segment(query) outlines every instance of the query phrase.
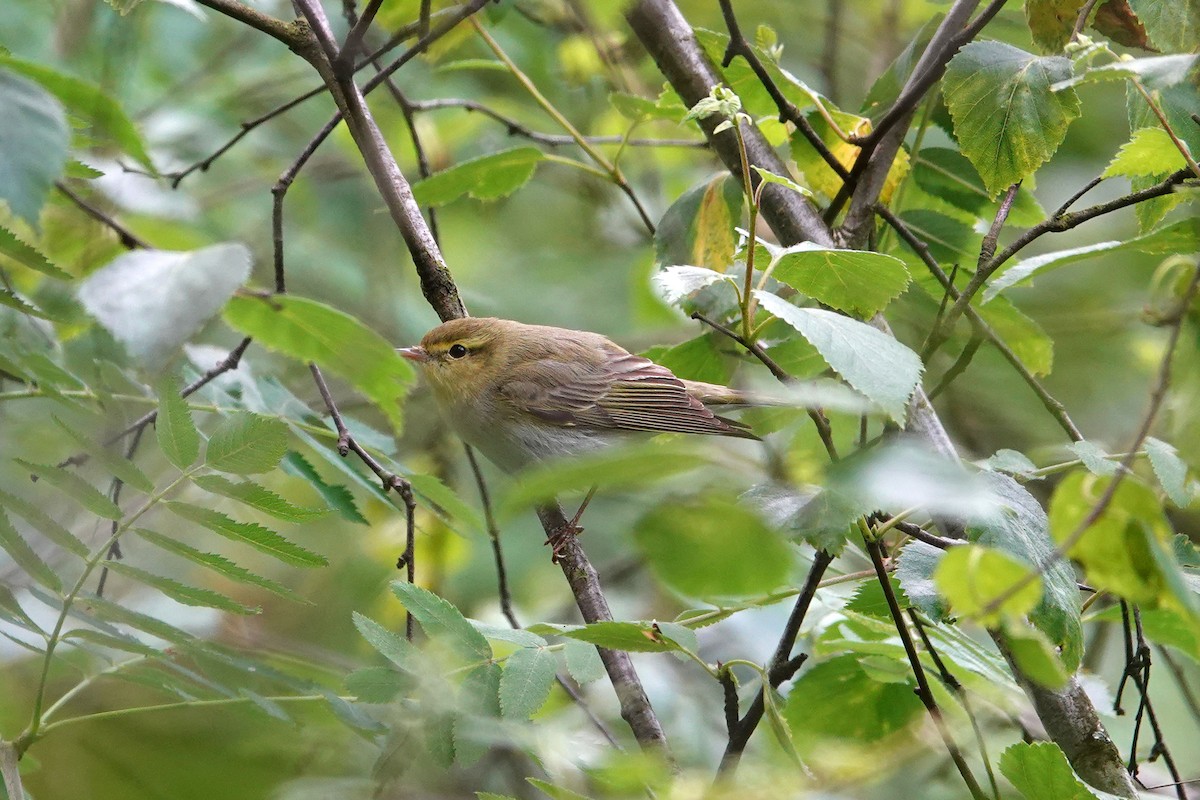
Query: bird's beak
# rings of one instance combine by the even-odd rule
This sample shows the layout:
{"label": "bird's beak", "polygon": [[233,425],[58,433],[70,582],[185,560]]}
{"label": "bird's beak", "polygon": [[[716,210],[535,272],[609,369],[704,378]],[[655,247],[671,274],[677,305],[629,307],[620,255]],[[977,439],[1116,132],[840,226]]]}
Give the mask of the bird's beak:
{"label": "bird's beak", "polygon": [[423,363],[429,360],[429,354],[421,346],[414,346],[412,347],[397,348],[397,352],[404,358],[414,362]]}

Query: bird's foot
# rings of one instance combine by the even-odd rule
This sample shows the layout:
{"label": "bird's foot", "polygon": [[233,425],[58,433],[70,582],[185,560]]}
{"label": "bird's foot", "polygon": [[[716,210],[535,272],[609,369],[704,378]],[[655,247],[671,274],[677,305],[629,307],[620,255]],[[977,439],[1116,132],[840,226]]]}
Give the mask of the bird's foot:
{"label": "bird's foot", "polygon": [[580,526],[573,520],[554,530],[547,538],[545,545],[551,546],[551,560],[555,565],[565,553],[567,548],[573,539],[584,532],[584,528]]}

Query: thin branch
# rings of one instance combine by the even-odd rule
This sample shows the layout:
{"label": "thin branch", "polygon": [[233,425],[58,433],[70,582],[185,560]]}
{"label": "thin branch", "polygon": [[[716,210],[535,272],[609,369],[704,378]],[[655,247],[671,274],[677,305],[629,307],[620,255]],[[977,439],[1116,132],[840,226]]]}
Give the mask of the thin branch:
{"label": "thin branch", "polygon": [[[383,0],[369,0],[362,14],[349,30],[338,54],[336,67],[345,68],[350,66],[363,42],[365,36],[382,4]],[[428,29],[428,15],[423,16],[424,25],[418,29],[425,33]]]}
{"label": "thin branch", "polygon": [[1134,738],[1130,753],[1129,772],[1136,776],[1137,772],[1137,737],[1144,714],[1150,725],[1154,740],[1148,761],[1153,761],[1161,756],[1173,781],[1178,800],[1188,800],[1188,794],[1183,784],[1182,777],[1167,745],[1149,694],[1149,685],[1151,665],[1151,652],[1144,636],[1139,609],[1135,605],[1133,609],[1137,639],[1137,645],[1134,658],[1127,663],[1126,671],[1137,687],[1140,697],[1134,730]]}
{"label": "thin branch", "polygon": [[[729,732],[729,739],[718,770],[718,777],[726,777],[735,771],[745,748],[765,712],[765,693],[791,678],[800,666],[790,655],[823,575],[834,557],[824,551],[816,551],[810,570],[778,643],[767,670],[770,687],[762,687],[746,713]],[[736,696],[734,700],[736,716]]]}
{"label": "thin branch", "polygon": [[932,401],[948,388],[950,384],[965,372],[984,340],[982,336],[976,334],[971,337],[953,364],[943,374],[936,386],[928,392],[928,397]]}
{"label": "thin branch", "polygon": [[[102,568],[98,579],[96,593],[98,597],[102,597],[109,572],[108,561],[123,558],[118,536],[120,531],[120,520],[112,520],[110,524],[110,539],[111,543],[105,558],[105,564]],[[119,506],[120,498],[124,482],[121,478],[114,476],[110,484],[109,496],[113,504]],[[124,456],[127,460],[132,458],[136,452],[145,428],[141,428],[133,435],[125,449]]]}
{"label": "thin branch", "polygon": [[[416,506],[411,484],[408,480],[386,469],[360,445],[348,430],[319,368],[315,363],[309,363],[310,371],[338,434],[336,447],[342,457],[353,451],[379,479],[384,491],[395,490],[404,505],[406,517],[406,536],[405,549],[397,562],[397,568],[405,568],[407,581],[412,584],[415,580],[414,546],[415,542],[415,518]],[[414,632],[414,622],[411,612],[406,611],[406,636],[411,642]]]}
{"label": "thin branch", "polygon": [[270,36],[291,48],[297,43],[300,36],[294,25],[272,17],[235,0],[197,0],[200,4],[229,17]]}
{"label": "thin branch", "polygon": [[[1039,398],[1045,408],[1073,441],[1082,441],[1084,437],[1067,412],[1064,405],[1051,395],[996,332],[986,322],[973,306],[967,305],[965,311],[977,335],[983,336],[995,347]],[[887,208],[878,205],[875,210],[897,233],[901,238],[922,260],[930,271],[943,287],[948,296],[957,299],[960,295],[950,279],[932,255],[928,246],[913,233],[903,221]]]}
{"label": "thin branch", "polygon": [[[488,534],[491,542],[498,583],[498,595],[502,614],[513,629],[522,629],[521,625],[515,614],[513,607],[501,542],[499,528],[495,518],[489,492],[473,448],[464,442],[464,450],[479,493]],[[585,699],[568,678],[560,674],[555,676],[559,685],[570,698],[586,715],[591,723],[614,748],[621,750],[621,746],[614,734],[589,706]]]}
{"label": "thin branch", "polygon": [[17,751],[13,744],[7,741],[0,741],[0,776],[2,776],[8,798],[17,798],[21,800],[26,797],[22,784],[19,768]]}
{"label": "thin branch", "polygon": [[[602,590],[597,573],[574,535],[560,536],[559,532],[567,529],[568,522],[560,507],[555,503],[538,508],[538,515],[548,538],[559,537],[556,546],[557,562],[570,585],[583,619],[588,623],[614,620]],[[627,652],[597,647],[599,655],[616,693],[622,715],[642,747],[660,752],[670,764],[674,765],[664,733]]]}
{"label": "thin branch", "polygon": [[985,796],[951,734],[934,698],[923,667],[900,608],[884,565],[882,549],[880,543],[872,537],[866,525],[862,524],[865,543],[873,564],[892,618],[905,650],[917,684],[916,693],[926,708],[963,780],[974,800],[983,800]]}
{"label": "thin branch", "polygon": [[1022,249],[1046,233],[1068,231],[1091,219],[1158,197],[1172,193],[1177,185],[1181,185],[1191,177],[1191,172],[1184,168],[1156,185],[1080,211],[1053,216],[1028,229],[999,253],[979,267],[943,320],[943,328],[948,330],[950,325],[965,311],[973,297],[995,271]]}
{"label": "thin branch", "polygon": [[[750,341],[731,329],[708,318],[699,312],[694,312],[692,317],[735,341],[762,362],[777,380],[786,385],[796,383],[796,379],[780,367],[757,342]],[[815,425],[818,434],[828,454],[833,461],[839,460],[838,452],[832,436],[832,431],[828,419],[821,408],[806,408],[808,415]]]}
{"label": "thin branch", "polygon": [[112,217],[86,201],[60,181],[55,181],[55,187],[85,213],[112,230],[117,234],[121,244],[128,249],[152,249],[150,245]]}
{"label": "thin branch", "polygon": [[850,179],[834,198],[826,212],[825,220],[833,221],[847,200],[851,203],[838,238],[850,246],[857,246],[866,240],[873,217],[872,208],[876,203],[915,110],[927,93],[943,75],[950,59],[985,27],[1004,5],[1007,0],[993,0],[970,23],[967,18],[980,0],[956,0],[946,14],[893,105],[876,123],[871,133],[859,142],[861,149],[851,170]]}
{"label": "thin branch", "polygon": [[907,608],[909,618],[918,634],[926,651],[932,659],[942,681],[954,694],[959,701],[970,722],[985,769],[993,796],[996,800],[1000,800],[1000,794],[994,771],[989,757],[985,739],[981,728],[970,704],[968,695],[964,687],[949,670],[940,656],[929,637],[915,608]]}
{"label": "thin branch", "polygon": [[1076,41],[1080,36],[1095,5],[1097,4],[1098,0],[1087,0],[1077,16],[1076,20],[1071,33],[1070,41]]}
{"label": "thin branch", "polygon": [[1171,381],[1173,359],[1189,309],[1200,285],[1200,261],[1198,264],[1176,310],[1165,350],[1154,386],[1151,392],[1149,406],[1135,437],[1119,467],[1090,511],[1071,533],[1038,565],[1038,569],[1031,571],[990,602],[984,609],[984,613],[994,613],[1005,602],[1032,582],[1038,579],[1053,565],[1068,554],[1107,510],[1125,476],[1132,473],[1131,467],[1149,434],[1161,408]]}
{"label": "thin branch", "polygon": [[[213,380],[226,372],[236,369],[242,357],[252,341],[252,337],[246,337],[223,359],[190,384],[181,390],[180,396],[186,398]],[[158,411],[154,410],[144,415],[118,433],[105,440],[103,445],[108,447],[128,435],[138,432],[156,420]],[[58,467],[78,466],[87,462],[91,456],[85,452],[80,452],[58,463]]]}
{"label": "thin branch", "polygon": [[608,174],[611,180],[629,199],[634,206],[644,226],[652,237],[655,233],[655,226],[648,213],[617,165],[589,144],[587,140],[578,130],[544,95],[507,54],[495,39],[472,18],[476,32],[535,102],[563,128],[586,154],[602,169]]}
{"label": "thin branch", "polygon": [[[423,101],[409,101],[412,111],[420,113],[450,108],[458,108],[471,112],[477,112],[503,125],[509,135],[521,137],[551,147],[576,145],[578,140],[567,134],[551,134],[533,130],[516,119],[503,114],[480,102],[461,98],[437,98]],[[709,144],[703,140],[687,139],[630,138],[613,134],[612,136],[584,136],[583,140],[592,145],[620,144],[633,147],[671,147],[707,149]]]}
{"label": "thin branch", "polygon": [[799,108],[786,98],[742,33],[730,0],[720,0],[720,5],[725,24],[730,36],[730,40],[721,66],[727,67],[735,56],[741,56],[748,64],[776,105],[780,121],[791,122],[832,170],[844,181],[849,180],[849,172],[830,150]]}
{"label": "thin branch", "polygon": [[[215,162],[254,129],[310,99],[326,93],[326,87],[322,84],[252,119],[240,123],[238,132],[206,157],[177,172],[167,173],[162,176],[171,179],[172,188],[178,188],[183,179],[194,173],[207,171]],[[355,71],[361,70],[403,42],[420,33],[419,24],[412,23],[397,30],[384,45],[371,53],[355,67]],[[438,39],[436,35],[427,33],[421,35],[421,39],[399,58],[406,62],[427,48],[429,43]],[[451,8],[438,11],[434,16],[439,17],[451,15],[459,9]],[[368,84],[364,91],[368,94],[375,86]],[[429,39],[425,45],[420,44]]]}

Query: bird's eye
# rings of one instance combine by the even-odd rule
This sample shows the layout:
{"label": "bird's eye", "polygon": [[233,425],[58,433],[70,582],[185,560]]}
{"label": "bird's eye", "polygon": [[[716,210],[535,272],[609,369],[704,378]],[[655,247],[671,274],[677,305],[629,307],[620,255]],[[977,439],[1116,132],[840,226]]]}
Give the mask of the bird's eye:
{"label": "bird's eye", "polygon": [[447,352],[450,357],[454,359],[460,359],[467,355],[468,350],[463,344],[454,344],[449,348]]}

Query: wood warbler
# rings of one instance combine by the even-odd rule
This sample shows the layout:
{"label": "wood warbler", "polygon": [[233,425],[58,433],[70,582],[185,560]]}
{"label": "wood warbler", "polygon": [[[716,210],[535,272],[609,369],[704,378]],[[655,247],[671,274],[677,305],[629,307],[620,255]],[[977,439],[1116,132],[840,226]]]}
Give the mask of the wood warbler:
{"label": "wood warbler", "polygon": [[467,317],[446,322],[429,331],[418,346],[398,349],[402,356],[419,364],[428,380],[440,409],[458,435],[502,468],[515,471],[534,461],[596,450],[634,432],[680,432],[757,439],[744,424],[715,415],[708,406],[748,405],[748,397],[725,386],[679,379],[668,369],[627,351],[600,334],[553,327],[530,325],[504,319]]}

